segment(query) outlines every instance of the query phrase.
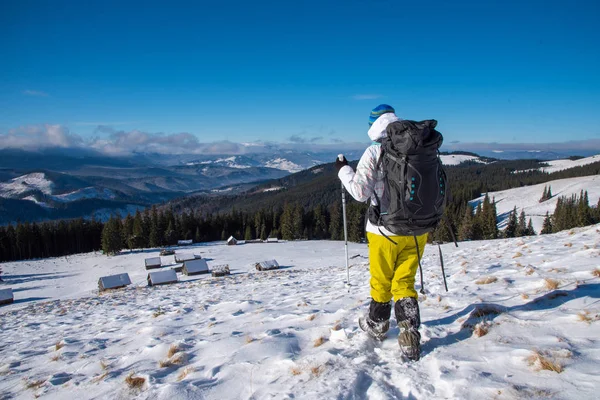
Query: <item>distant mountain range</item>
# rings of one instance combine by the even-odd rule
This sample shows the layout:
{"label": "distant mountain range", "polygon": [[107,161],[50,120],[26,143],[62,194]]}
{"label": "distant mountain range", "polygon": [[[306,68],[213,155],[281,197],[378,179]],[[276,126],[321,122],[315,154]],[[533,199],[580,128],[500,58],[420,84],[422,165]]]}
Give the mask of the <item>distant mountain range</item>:
{"label": "distant mountain range", "polygon": [[[273,148],[274,152],[238,155],[180,155],[136,154],[125,157],[111,157],[91,151],[68,151],[64,149],[49,149],[37,152],[5,149],[0,151],[0,224],[21,221],[33,221],[64,218],[93,217],[103,220],[118,212],[123,215],[148,206],[191,194],[234,193],[245,191],[257,185],[323,164],[331,164],[338,155],[331,151],[311,152],[303,150],[277,149]],[[447,165],[457,165],[463,163],[490,163],[495,159],[482,157],[472,153],[442,154],[442,162]],[[346,157],[350,160],[358,160],[364,151],[346,151]]]}

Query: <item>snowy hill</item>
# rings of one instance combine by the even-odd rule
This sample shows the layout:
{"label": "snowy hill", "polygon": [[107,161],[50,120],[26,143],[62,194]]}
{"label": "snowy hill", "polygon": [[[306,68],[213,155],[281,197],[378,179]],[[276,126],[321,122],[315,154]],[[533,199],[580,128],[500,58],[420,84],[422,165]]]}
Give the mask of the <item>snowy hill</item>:
{"label": "snowy hill", "polygon": [[[549,235],[501,240],[443,245],[449,292],[444,292],[436,247],[427,245],[423,259],[426,295],[421,296],[423,358],[418,362],[407,362],[401,357],[396,340],[398,330],[394,322],[386,340],[375,344],[358,329],[357,319],[367,308],[369,297],[367,245],[349,243],[351,289],[345,289],[344,242],[314,241],[226,246],[221,243],[207,243],[180,251],[201,254],[211,266],[229,263],[233,275],[223,278],[189,277],[174,285],[146,287],[143,260],[159,251],[148,251],[109,257],[93,254],[3,264],[5,282],[0,288],[13,287],[16,304],[0,307],[0,392],[2,398],[103,399],[261,399],[265,398],[338,399],[486,399],[549,398],[572,399],[595,399],[600,382],[599,300],[600,288],[600,225]],[[134,284],[127,288],[98,295],[95,288],[98,277],[128,271]],[[279,271],[257,272],[250,263],[275,258],[282,267]],[[163,263],[172,264],[173,256],[163,258]]]}
{"label": "snowy hill", "polygon": [[440,157],[443,165],[448,166],[453,166],[458,165],[462,163],[470,161],[480,163],[486,163],[482,160],[476,156],[460,154],[441,154]]}
{"label": "snowy hill", "polygon": [[0,182],[0,197],[9,198],[19,198],[23,195],[32,191],[39,191],[45,194],[51,194],[54,185],[52,181],[48,179],[44,173],[32,173],[14,178],[7,182]]}
{"label": "snowy hill", "polygon": [[596,155],[584,158],[576,160],[572,160],[566,159],[547,161],[548,167],[542,167],[540,170],[544,172],[550,173],[590,164],[597,162],[600,162],[600,155]]}
{"label": "snowy hill", "polygon": [[[506,226],[508,216],[516,205],[518,214],[524,209],[527,218],[531,217],[533,226],[538,234],[541,230],[546,212],[553,214],[558,198],[562,196],[569,197],[574,194],[579,196],[581,191],[588,191],[588,195],[590,206],[596,205],[600,196],[600,176],[598,175],[556,180],[541,184],[488,193],[490,200],[495,199],[496,203],[497,214],[500,221],[497,226],[502,229]],[[544,188],[550,186],[553,196],[552,198],[541,203],[539,201],[543,194]],[[474,207],[484,199],[485,194],[480,197],[471,201],[470,204]]]}

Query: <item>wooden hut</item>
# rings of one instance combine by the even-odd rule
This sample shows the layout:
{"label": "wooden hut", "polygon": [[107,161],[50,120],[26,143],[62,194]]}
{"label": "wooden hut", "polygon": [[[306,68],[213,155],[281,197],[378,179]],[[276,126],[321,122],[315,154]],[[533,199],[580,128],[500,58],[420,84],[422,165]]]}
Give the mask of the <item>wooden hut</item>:
{"label": "wooden hut", "polygon": [[259,271],[263,271],[267,270],[278,269],[279,265],[276,260],[269,260],[265,261],[259,262],[255,264],[255,268]]}
{"label": "wooden hut", "polygon": [[145,259],[145,266],[146,270],[159,268],[162,266],[160,257],[151,257],[153,258],[149,258]]}
{"label": "wooden hut", "polygon": [[232,236],[231,235],[227,241],[227,245],[236,245],[238,242],[239,241]]}
{"label": "wooden hut", "polygon": [[267,238],[266,242],[269,243],[276,243],[278,242],[278,238],[277,237],[273,238],[269,237],[270,238]]}
{"label": "wooden hut", "polygon": [[159,271],[149,273],[147,278],[148,286],[152,286],[166,284],[174,283],[178,282],[177,275],[175,271],[171,269]]}
{"label": "wooden hut", "polygon": [[183,274],[188,275],[188,276],[202,274],[209,273],[208,266],[206,260],[202,259],[196,259],[192,260],[184,261],[183,268]]}
{"label": "wooden hut", "polygon": [[11,288],[6,288],[8,289],[0,289],[0,305],[4,305],[13,303],[14,302],[14,298],[13,293]]}
{"label": "wooden hut", "polygon": [[115,289],[124,287],[131,284],[130,276],[126,273],[121,274],[112,275],[99,278],[98,285],[100,292],[108,289]]}
{"label": "wooden hut", "polygon": [[176,263],[183,263],[183,262],[195,259],[195,258],[194,254],[184,254],[176,253],[174,257]]}
{"label": "wooden hut", "polygon": [[231,274],[230,273],[229,265],[225,264],[223,265],[219,265],[211,267],[211,272],[213,277],[219,277],[227,275]]}

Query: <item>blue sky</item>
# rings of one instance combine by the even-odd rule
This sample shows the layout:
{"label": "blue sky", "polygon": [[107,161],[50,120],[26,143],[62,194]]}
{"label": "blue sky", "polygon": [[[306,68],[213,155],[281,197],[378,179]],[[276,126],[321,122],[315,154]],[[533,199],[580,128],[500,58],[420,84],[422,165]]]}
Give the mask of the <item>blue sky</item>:
{"label": "blue sky", "polygon": [[369,110],[380,103],[392,104],[400,117],[412,119],[436,118],[447,142],[537,143],[600,139],[600,33],[598,1],[431,1],[411,2],[386,0],[306,1],[241,1],[151,2],[8,0],[0,2],[0,135],[10,135],[49,124],[86,140],[120,131],[167,135],[189,133],[202,143],[223,140],[236,142],[265,141],[318,143],[365,142]]}

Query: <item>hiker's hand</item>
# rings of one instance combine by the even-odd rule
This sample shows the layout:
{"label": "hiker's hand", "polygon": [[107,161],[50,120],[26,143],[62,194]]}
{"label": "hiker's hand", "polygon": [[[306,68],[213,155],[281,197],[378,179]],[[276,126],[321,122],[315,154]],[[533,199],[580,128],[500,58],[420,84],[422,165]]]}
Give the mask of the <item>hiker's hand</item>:
{"label": "hiker's hand", "polygon": [[348,162],[344,155],[343,157],[342,155],[342,160],[341,160],[338,158],[336,158],[335,166],[338,172],[344,166],[348,165]]}

